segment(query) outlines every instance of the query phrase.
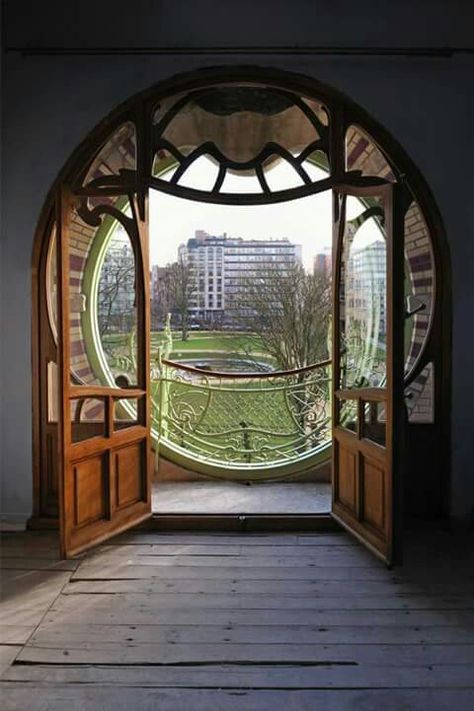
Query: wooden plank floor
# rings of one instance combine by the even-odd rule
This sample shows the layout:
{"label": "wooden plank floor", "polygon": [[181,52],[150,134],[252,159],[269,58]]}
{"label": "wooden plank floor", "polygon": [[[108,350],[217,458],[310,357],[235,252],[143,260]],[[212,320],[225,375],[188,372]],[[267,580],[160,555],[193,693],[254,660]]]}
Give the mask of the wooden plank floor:
{"label": "wooden plank floor", "polygon": [[295,710],[354,711],[471,711],[474,707],[474,551],[472,536],[431,531],[411,535],[404,567],[389,571],[344,533],[290,534],[170,534],[143,531],[126,534],[75,561],[58,561],[55,536],[49,533],[7,534],[3,543],[0,667],[3,677],[0,689],[1,711],[129,711],[220,711]]}

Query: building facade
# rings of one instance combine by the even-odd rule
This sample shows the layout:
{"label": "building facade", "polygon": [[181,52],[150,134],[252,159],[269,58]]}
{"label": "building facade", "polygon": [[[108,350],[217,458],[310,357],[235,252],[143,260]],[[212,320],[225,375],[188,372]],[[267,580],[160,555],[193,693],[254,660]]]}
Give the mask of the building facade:
{"label": "building facade", "polygon": [[[272,270],[281,272],[302,263],[301,245],[294,244],[287,239],[261,240],[228,237],[226,233],[219,236],[210,235],[202,230],[197,230],[194,237],[178,248],[178,259],[189,265],[193,277],[194,287],[190,296],[190,314],[197,322],[232,326],[237,325],[242,311],[246,287]],[[247,298],[246,308],[252,309],[252,305]]]}
{"label": "building facade", "polygon": [[347,320],[359,324],[364,334],[369,338],[384,340],[386,333],[386,244],[381,240],[377,240],[365,247],[354,251],[349,258],[345,299]]}
{"label": "building facade", "polygon": [[318,273],[323,274],[329,277],[331,276],[332,266],[332,255],[329,249],[325,251],[315,254],[313,261],[313,273]]}

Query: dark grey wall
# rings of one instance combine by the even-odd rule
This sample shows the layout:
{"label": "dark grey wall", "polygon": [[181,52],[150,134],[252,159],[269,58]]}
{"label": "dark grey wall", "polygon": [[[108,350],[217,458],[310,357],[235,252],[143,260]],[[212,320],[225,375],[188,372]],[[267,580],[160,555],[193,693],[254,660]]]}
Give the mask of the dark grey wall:
{"label": "dark grey wall", "polygon": [[[447,58],[260,55],[185,55],[26,56],[11,50],[4,60],[3,228],[2,243],[2,471],[4,476],[2,510],[10,516],[27,516],[31,511],[31,404],[30,325],[31,309],[30,266],[33,235],[43,201],[60,168],[77,144],[111,109],[131,95],[174,74],[203,66],[255,64],[304,73],[334,86],[362,105],[396,137],[424,174],[436,198],[445,223],[451,250],[454,284],[453,405],[453,483],[451,509],[456,517],[467,517],[474,503],[474,419],[472,401],[474,390],[473,348],[474,344],[474,216],[471,179],[474,156],[472,145],[474,55],[461,52]],[[181,47],[317,45],[400,46],[467,46],[472,40],[473,16],[471,2],[336,2],[172,2],[65,2],[9,0],[5,3],[5,46],[12,47]]]}
{"label": "dark grey wall", "polygon": [[472,44],[472,2],[468,0],[359,0],[218,0],[101,0],[94,2],[87,0],[42,0],[4,0],[8,44],[15,46],[96,47],[148,47],[269,46],[334,45],[357,46],[442,46],[446,45],[467,46]]}

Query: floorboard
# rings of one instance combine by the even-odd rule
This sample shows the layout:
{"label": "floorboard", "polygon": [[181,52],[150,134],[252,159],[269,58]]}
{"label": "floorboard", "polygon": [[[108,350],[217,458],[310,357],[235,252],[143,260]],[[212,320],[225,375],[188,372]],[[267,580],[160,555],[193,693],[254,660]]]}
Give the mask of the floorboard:
{"label": "floorboard", "polygon": [[99,684],[90,685],[78,684],[50,684],[40,687],[35,684],[20,687],[16,684],[8,683],[3,686],[3,711],[77,711],[129,711],[134,708],[143,711],[270,711],[313,711],[321,709],[326,711],[409,711],[471,711],[474,707],[474,691],[470,689],[386,689],[340,690],[259,690],[244,688],[230,689],[143,689],[134,685],[127,687],[103,687]]}
{"label": "floorboard", "polygon": [[344,533],[301,534],[166,534],[137,531],[123,535],[75,561],[59,562],[54,535],[9,534],[5,546],[0,658],[2,711],[74,711],[171,710],[262,711],[271,710],[380,711],[471,711],[474,707],[474,564],[472,538],[436,532],[411,534],[403,567],[388,570]]}

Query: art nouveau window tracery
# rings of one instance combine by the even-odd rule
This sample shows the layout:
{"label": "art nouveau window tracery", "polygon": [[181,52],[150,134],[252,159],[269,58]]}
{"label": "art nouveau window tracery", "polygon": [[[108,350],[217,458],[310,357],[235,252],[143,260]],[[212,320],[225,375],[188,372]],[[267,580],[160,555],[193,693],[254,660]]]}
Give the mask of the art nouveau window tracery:
{"label": "art nouveau window tracery", "polygon": [[[213,85],[162,99],[146,101],[142,111],[130,111],[123,121],[117,123],[81,172],[76,185],[78,204],[73,220],[74,242],[71,246],[71,278],[75,280],[70,290],[77,292],[71,373],[80,383],[112,383],[117,374],[106,364],[96,365],[102,358],[93,324],[91,283],[97,287],[99,257],[106,259],[118,224],[126,230],[138,230],[138,216],[143,217],[144,201],[148,190],[155,189],[188,199],[227,204],[267,204],[298,198],[328,189],[344,180],[372,179],[374,183],[399,181],[401,177],[367,130],[348,117],[339,133],[344,139],[335,140],[334,116],[338,116],[337,101],[316,100],[286,89],[246,81]],[[405,237],[407,296],[416,297],[411,304],[423,306],[407,317],[406,346],[406,377],[417,371],[408,388],[410,418],[419,393],[434,385],[434,377],[425,378],[427,363],[423,356],[429,341],[434,299],[434,260],[430,234],[419,203],[413,199],[405,214]],[[283,163],[291,167],[293,176],[283,190],[272,181],[273,170]],[[200,161],[208,161],[209,178],[205,185],[195,183],[192,170]],[[231,177],[253,178],[251,190],[230,191]],[[137,212],[132,214],[130,207],[133,203]],[[55,318],[50,309],[52,327]]]}

